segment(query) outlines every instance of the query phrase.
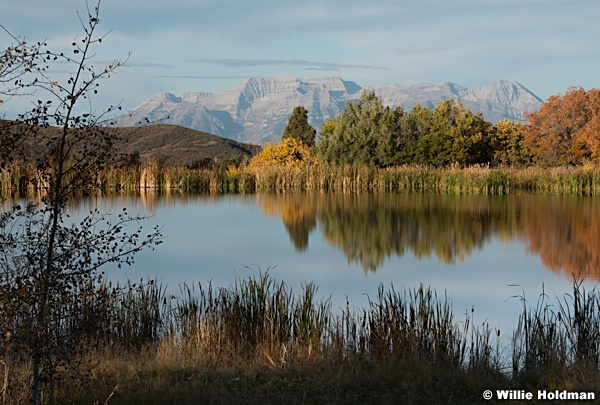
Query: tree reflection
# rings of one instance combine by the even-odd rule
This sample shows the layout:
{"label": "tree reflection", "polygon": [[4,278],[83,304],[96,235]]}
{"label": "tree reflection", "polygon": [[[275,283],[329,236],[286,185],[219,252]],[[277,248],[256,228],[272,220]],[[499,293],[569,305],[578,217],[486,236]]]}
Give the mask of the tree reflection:
{"label": "tree reflection", "polygon": [[594,198],[537,196],[523,195],[503,197],[495,196],[450,196],[434,194],[391,195],[387,194],[285,194],[281,195],[258,195],[257,199],[267,214],[281,217],[295,248],[300,251],[307,249],[310,234],[318,225],[325,241],[343,252],[349,263],[357,263],[367,272],[379,269],[388,257],[395,255],[399,257],[411,252],[416,258],[436,257],[441,263],[452,264],[462,261],[494,237],[506,243],[518,237],[527,243],[529,252],[539,255],[544,265],[554,271],[573,276],[600,279],[600,201]]}
{"label": "tree reflection", "polygon": [[600,279],[600,200],[592,197],[556,197],[547,199],[543,205],[531,200],[527,202],[528,219],[524,222],[523,236],[528,244],[528,251],[539,255],[544,265],[556,272],[562,272],[571,277]]}
{"label": "tree reflection", "polygon": [[309,235],[316,227],[317,222],[316,217],[318,202],[315,195],[293,194],[285,194],[271,195],[257,194],[257,201],[265,213],[269,216],[278,216],[282,218],[285,227],[296,250],[303,251],[308,249]]}
{"label": "tree reflection", "polygon": [[401,256],[411,251],[418,258],[430,257],[434,255],[443,263],[452,264],[462,260],[477,248],[481,248],[486,240],[493,235],[494,212],[482,198],[474,199],[468,204],[461,198],[436,195],[405,195],[393,196],[382,194],[373,195],[356,195],[351,198],[342,196],[333,196],[328,201],[328,205],[319,210],[318,218],[325,240],[345,253],[348,261],[360,264],[365,271],[374,271],[382,265],[386,257],[393,255]]}

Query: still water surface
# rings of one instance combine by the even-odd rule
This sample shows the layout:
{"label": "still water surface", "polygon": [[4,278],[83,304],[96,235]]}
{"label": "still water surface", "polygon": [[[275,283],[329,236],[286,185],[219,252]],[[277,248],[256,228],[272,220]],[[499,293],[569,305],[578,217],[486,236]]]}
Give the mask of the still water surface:
{"label": "still water surface", "polygon": [[365,306],[376,293],[379,285],[394,286],[396,290],[418,288],[420,284],[436,289],[440,297],[446,294],[452,303],[457,320],[465,319],[462,314],[473,311],[475,323],[487,322],[508,337],[516,325],[522,303],[516,296],[524,295],[534,306],[542,290],[551,297],[551,301],[569,291],[574,276],[584,277],[586,288],[592,289],[600,278],[600,199],[584,197],[559,197],[523,195],[502,197],[470,196],[367,194],[300,194],[268,195],[260,194],[212,197],[179,195],[120,197],[83,200],[71,207],[71,212],[77,217],[96,207],[117,213],[125,206],[133,213],[153,216],[148,220],[147,229],[159,223],[167,239],[155,251],[139,254],[133,267],[108,272],[111,279],[161,279],[171,293],[177,294],[179,283],[213,282],[213,286],[229,286],[238,277],[246,277],[268,269],[274,277],[287,283],[299,294],[302,283],[314,281],[321,296],[331,298],[334,313],[348,301],[351,306]]}

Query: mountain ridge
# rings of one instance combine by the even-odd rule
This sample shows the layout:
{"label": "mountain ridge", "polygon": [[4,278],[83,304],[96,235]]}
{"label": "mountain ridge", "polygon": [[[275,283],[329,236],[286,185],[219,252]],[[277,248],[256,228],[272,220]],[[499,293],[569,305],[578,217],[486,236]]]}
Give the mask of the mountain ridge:
{"label": "mountain ridge", "polygon": [[148,121],[179,125],[246,143],[262,144],[279,140],[294,107],[302,105],[309,111],[309,122],[318,130],[324,121],[342,111],[346,102],[359,99],[362,90],[371,90],[381,97],[384,104],[392,108],[401,107],[408,111],[418,104],[434,108],[439,101],[451,98],[463,103],[473,111],[482,113],[485,119],[494,123],[504,119],[523,122],[526,112],[535,111],[541,106],[542,100],[524,86],[514,81],[500,80],[472,90],[452,82],[422,82],[361,87],[358,83],[333,76],[301,78],[291,76],[250,77],[233,89],[220,92],[185,92],[180,96],[170,93],[157,94],[149,97],[137,106],[127,115],[116,118],[119,126],[134,126],[139,122]]}

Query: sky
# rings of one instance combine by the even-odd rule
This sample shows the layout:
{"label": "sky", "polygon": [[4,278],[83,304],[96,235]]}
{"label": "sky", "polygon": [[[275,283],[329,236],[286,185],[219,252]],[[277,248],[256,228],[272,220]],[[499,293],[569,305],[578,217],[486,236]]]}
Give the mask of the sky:
{"label": "sky", "polygon": [[[258,2],[245,0],[101,0],[99,33],[106,36],[95,50],[93,65],[100,67],[121,59],[125,63],[110,79],[102,82],[99,95],[92,101],[100,108],[120,102],[124,110],[129,110],[156,93],[213,92],[233,89],[249,77],[291,76],[300,77],[336,76],[367,86],[397,83],[449,81],[470,88],[477,88],[498,80],[516,80],[543,99],[564,92],[571,86],[581,86],[587,89],[600,87],[600,23],[600,0],[401,0],[370,2],[351,0],[316,1],[262,0]],[[83,18],[87,13],[85,0],[20,1],[8,0],[3,3],[0,23],[14,35],[30,41],[45,40],[52,50],[68,50],[74,38],[83,38],[77,10]],[[69,66],[58,62],[49,73],[62,81]],[[5,112],[20,108],[20,99],[0,106]],[[0,48],[7,48],[10,39],[1,31]],[[88,0],[92,10],[96,0]]]}

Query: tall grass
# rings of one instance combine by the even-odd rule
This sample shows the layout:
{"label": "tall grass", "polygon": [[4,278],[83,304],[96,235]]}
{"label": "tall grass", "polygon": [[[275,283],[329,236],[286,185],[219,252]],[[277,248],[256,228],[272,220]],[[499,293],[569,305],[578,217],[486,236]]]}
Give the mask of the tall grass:
{"label": "tall grass", "polygon": [[264,168],[250,172],[239,171],[235,173],[244,173],[255,178],[254,189],[246,189],[251,192],[342,192],[346,193],[375,192],[466,194],[503,195],[520,192],[560,195],[600,195],[600,167],[558,168],[543,168],[539,167],[523,168],[497,167],[439,168],[423,166],[401,166],[385,168],[375,168],[359,165],[344,165],[340,166],[320,163],[303,169],[287,170],[276,167]]}
{"label": "tall grass", "polygon": [[421,285],[418,289],[397,292],[392,285],[387,291],[381,285],[376,297],[369,301],[368,307],[358,317],[347,313],[342,316],[347,324],[343,330],[352,332],[346,337],[343,332],[340,340],[344,340],[357,352],[378,361],[383,361],[395,358],[414,357],[429,361],[447,363],[459,368],[468,367],[467,336],[463,334],[454,318],[450,303],[446,298],[440,299],[434,291]]}
{"label": "tall grass", "polygon": [[[246,279],[239,278],[230,287],[221,287],[181,284],[179,297],[167,294],[164,287],[155,282],[119,285],[87,283],[61,296],[62,303],[55,332],[57,341],[77,340],[77,344],[101,352],[105,349],[115,353],[124,351],[144,352],[151,349],[164,364],[211,364],[215,367],[254,367],[258,363],[273,371],[309,367],[376,370],[397,365],[416,364],[448,370],[466,376],[494,376],[496,383],[517,386],[542,386],[548,389],[589,388],[590,381],[598,381],[600,373],[600,295],[594,290],[587,292],[579,282],[574,283],[572,293],[551,304],[544,292],[533,308],[522,295],[523,308],[510,342],[512,359],[501,359],[505,345],[486,323],[476,327],[468,313],[463,321],[456,319],[449,299],[424,286],[401,291],[381,286],[365,307],[341,309],[341,313],[333,313],[328,299],[319,299],[316,286],[311,283],[305,284],[296,296],[284,282],[272,278],[268,271]],[[1,375],[8,388],[4,391],[17,398],[26,386],[26,364],[17,342],[0,339]],[[505,360],[513,365],[505,368]]]}
{"label": "tall grass", "polygon": [[[141,165],[108,167],[93,176],[89,188],[105,192],[122,192],[129,193],[150,192],[167,193],[173,191],[188,193],[210,193],[214,194],[268,192],[379,192],[465,194],[488,194],[501,195],[519,192],[560,195],[600,195],[600,167],[557,168],[530,167],[521,169],[504,167],[437,168],[422,166],[400,166],[380,169],[357,165],[347,165],[339,166],[320,163],[300,169],[285,169],[277,167],[249,170],[243,167],[235,170],[179,167],[163,165],[156,162],[149,162]],[[16,163],[0,168],[0,196],[26,196],[44,189],[34,166]]]}
{"label": "tall grass", "polygon": [[575,281],[571,293],[557,299],[555,304],[549,303],[547,294],[543,291],[534,308],[528,304],[523,293],[520,298],[523,303],[523,309],[513,334],[513,345],[512,366],[514,378],[545,385],[550,388],[558,386],[570,374],[597,372],[600,368],[600,295],[595,289],[586,292],[585,288],[580,281]]}

